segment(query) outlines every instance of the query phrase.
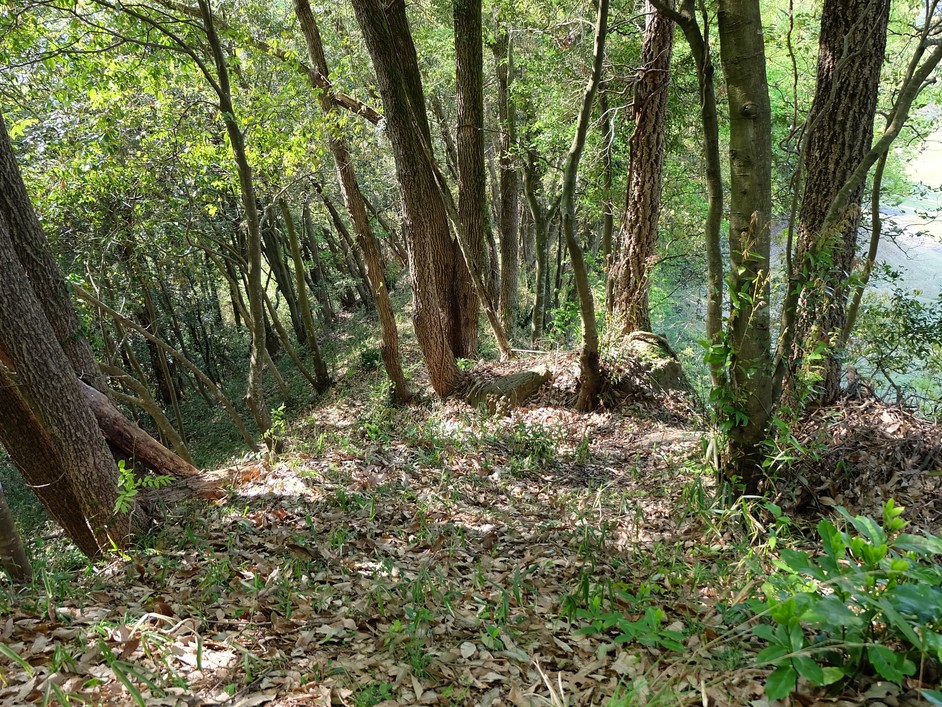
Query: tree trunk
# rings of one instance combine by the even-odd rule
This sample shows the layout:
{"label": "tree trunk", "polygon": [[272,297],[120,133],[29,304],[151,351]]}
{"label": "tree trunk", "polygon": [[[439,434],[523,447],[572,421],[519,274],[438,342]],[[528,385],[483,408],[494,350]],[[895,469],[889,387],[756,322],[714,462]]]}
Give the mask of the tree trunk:
{"label": "tree trunk", "polygon": [[[857,250],[857,234],[864,183],[860,183],[850,196],[850,205],[838,231],[826,232],[822,229],[832,200],[871,147],[881,68],[884,61],[890,0],[827,0],[822,11],[815,97],[806,124],[803,150],[806,175],[804,192],[798,222],[795,260],[794,286],[802,289],[794,321],[795,329],[785,385],[785,399],[796,404],[803,396],[800,387],[809,383],[808,376],[820,379],[820,388],[812,397],[824,405],[835,400],[840,392],[840,352],[837,345],[846,320],[847,282]],[[827,348],[823,361],[807,362],[806,355]]]}
{"label": "tree trunk", "polygon": [[[86,544],[93,556],[115,545],[125,547],[132,532],[131,519],[128,513],[113,513],[118,495],[116,466],[113,458],[84,397],[72,366],[56,339],[20,262],[16,256],[5,219],[0,219],[0,343],[16,372],[16,383],[28,405],[34,412],[33,425],[39,428],[27,432],[30,438],[45,432],[58,467],[69,480],[77,504],[94,537],[94,548]],[[10,445],[10,438],[4,438],[4,446]]]}
{"label": "tree trunk", "polygon": [[599,0],[594,43],[592,71],[585,90],[574,137],[565,161],[560,206],[563,232],[573,265],[573,273],[579,298],[580,313],[583,326],[583,344],[580,360],[581,378],[577,406],[579,411],[589,411],[595,408],[602,383],[601,379],[599,355],[599,339],[594,300],[588,278],[588,273],[582,245],[577,241],[576,228],[575,196],[578,168],[586,138],[596,91],[601,77],[607,31],[609,0]]}
{"label": "tree trunk", "polygon": [[0,114],[0,219],[5,220],[16,256],[27,274],[32,288],[38,299],[46,318],[77,376],[89,382],[101,390],[107,390],[107,384],[100,373],[91,347],[81,330],[78,319],[71,305],[65,283],[30,200],[18,168],[3,119]]}
{"label": "tree trunk", "polygon": [[471,327],[465,305],[471,302],[463,282],[469,278],[456,245],[452,240],[444,204],[436,183],[430,155],[422,145],[431,145],[417,62],[402,0],[394,0],[388,5],[382,0],[353,0],[353,6],[374,66],[387,120],[387,131],[393,151],[399,186],[403,201],[414,303],[414,328],[435,391],[444,398],[454,392],[459,378],[456,357],[469,354],[467,329]]}
{"label": "tree trunk", "polygon": [[730,433],[726,473],[729,478],[738,478],[750,493],[756,490],[761,470],[762,442],[766,437],[772,412],[769,302],[771,195],[771,115],[759,0],[720,0],[718,17],[722,64],[727,85],[730,125],[730,188],[729,231],[731,262],[729,336],[729,380],[726,420]]}
{"label": "tree trunk", "polygon": [[[456,0],[453,6],[453,15],[455,35],[457,122],[458,219],[466,228],[469,266],[483,272],[486,259],[486,185],[484,155],[483,48],[481,0]],[[476,352],[478,343],[474,340],[466,343],[471,352]],[[475,317],[478,311],[478,297],[468,303],[473,304]],[[506,321],[503,328],[508,331]]]}
{"label": "tree trunk", "polygon": [[107,441],[131,459],[137,461],[157,473],[170,475],[176,478],[185,478],[198,475],[199,471],[189,462],[169,450],[154,439],[115,408],[107,396],[88,385],[80,382],[83,395],[96,420],[101,431]]}
{"label": "tree trunk", "polygon": [[275,280],[278,290],[282,295],[287,306],[292,328],[299,343],[303,346],[307,344],[307,335],[299,301],[299,294],[295,288],[295,282],[288,265],[288,259],[291,255],[278,228],[275,203],[264,207],[260,222],[260,230],[263,254],[269,265],[269,269]]}
{"label": "tree trunk", "polygon": [[205,31],[217,72],[218,82],[214,85],[219,101],[218,107],[226,128],[237,169],[247,234],[247,294],[249,301],[251,348],[246,402],[261,433],[266,438],[271,425],[271,415],[266,405],[262,378],[264,365],[265,323],[262,277],[262,253],[259,217],[252,173],[246,153],[243,134],[238,122],[232,101],[228,70],[222,48],[213,23],[213,17],[208,0],[198,0]]}
{"label": "tree trunk", "polygon": [[303,325],[306,332],[305,343],[314,366],[314,374],[317,381],[316,389],[321,392],[329,387],[330,380],[326,364],[323,359],[316,337],[316,330],[311,309],[304,277],[304,265],[301,254],[300,244],[293,217],[287,203],[281,198],[279,202],[286,228],[294,270],[295,279]]}
{"label": "tree trunk", "polygon": [[548,284],[548,218],[540,204],[537,189],[538,176],[535,164],[534,155],[531,151],[523,170],[524,192],[534,225],[536,268],[534,280],[535,299],[531,325],[531,343],[535,343],[542,337],[545,323],[546,304]]}
{"label": "tree trunk", "polygon": [[500,255],[500,313],[503,326],[508,333],[512,332],[517,297],[519,248],[518,243],[518,196],[519,192],[518,177],[511,151],[515,137],[515,118],[509,95],[510,85],[513,79],[513,57],[512,48],[506,29],[501,29],[492,47],[496,65],[498,95],[499,131],[499,203],[498,212]]}
{"label": "tree trunk", "polygon": [[326,326],[330,326],[337,320],[329,292],[329,285],[321,262],[319,245],[316,240],[310,210],[309,200],[305,199],[302,210],[302,222],[305,238],[305,245],[313,265],[309,272],[310,279],[316,296],[320,305],[321,317]]}
{"label": "tree trunk", "polygon": [[[400,405],[413,398],[402,368],[399,346],[398,331],[381,261],[379,246],[367,214],[367,208],[355,174],[351,155],[346,141],[334,131],[330,131],[329,144],[346,207],[356,232],[358,245],[364,257],[365,272],[380,323],[381,335],[381,354],[387,374],[393,386],[393,400]],[[307,0],[295,0],[295,9],[304,34],[312,64],[325,78],[330,76],[319,31]],[[322,97],[321,106],[326,116],[331,115],[334,107]]]}
{"label": "tree trunk", "polygon": [[63,529],[66,534],[87,557],[96,557],[102,550],[77,501],[77,494],[73,487],[73,481],[67,474],[54,450],[50,439],[33,410],[23,397],[18,386],[9,376],[4,366],[0,366],[0,441],[26,482],[32,489],[49,514]]}
{"label": "tree trunk", "polygon": [[22,543],[22,539],[15,525],[12,513],[6,500],[2,487],[0,487],[0,565],[10,576],[14,582],[25,584],[32,580],[32,569]]}
{"label": "tree trunk", "polygon": [[621,239],[622,249],[611,275],[613,282],[613,314],[623,335],[636,331],[652,331],[648,298],[651,272],[656,254],[661,197],[667,103],[674,30],[674,21],[657,11],[649,1],[645,4],[646,22],[639,75],[636,81],[633,105],[634,131],[629,142],[631,154],[626,199],[626,210]]}
{"label": "tree trunk", "polygon": [[613,291],[614,283],[612,272],[614,264],[613,257],[614,212],[613,189],[614,182],[613,149],[615,140],[614,123],[608,100],[607,81],[602,81],[599,88],[598,101],[603,144],[602,149],[604,204],[601,239],[602,262],[605,274],[605,301],[607,314],[613,314],[614,301]]}

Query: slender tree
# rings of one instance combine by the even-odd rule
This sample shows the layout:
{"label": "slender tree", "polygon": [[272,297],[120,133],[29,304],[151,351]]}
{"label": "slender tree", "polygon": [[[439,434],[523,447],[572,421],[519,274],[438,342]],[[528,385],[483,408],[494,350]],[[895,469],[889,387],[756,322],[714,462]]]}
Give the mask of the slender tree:
{"label": "slender tree", "polygon": [[[329,132],[329,145],[346,206],[355,230],[359,247],[364,257],[366,276],[370,286],[381,329],[381,354],[386,372],[393,386],[393,399],[399,403],[405,403],[412,397],[402,368],[397,327],[382,267],[379,246],[368,217],[366,205],[355,174],[352,158],[347,143],[335,128]],[[308,0],[295,0],[294,6],[308,49],[310,60],[315,70],[329,82],[329,71],[319,31]],[[321,107],[327,117],[333,116],[334,105],[322,91],[320,95]]]}
{"label": "slender tree", "polygon": [[583,328],[583,344],[580,359],[581,378],[577,406],[580,411],[587,411],[595,408],[602,383],[600,367],[599,338],[593,294],[589,283],[584,251],[576,233],[576,217],[575,196],[579,164],[581,159],[591,118],[592,107],[601,76],[608,22],[609,0],[599,0],[594,35],[593,64],[583,97],[572,142],[565,160],[560,205],[563,232],[572,263],[578,297]]}
{"label": "slender tree", "polygon": [[763,456],[761,443],[766,437],[772,413],[769,295],[770,291],[771,201],[771,115],[760,4],[758,0],[720,0],[718,12],[721,60],[727,87],[730,131],[729,154],[730,172],[729,234],[731,265],[728,364],[731,376],[727,387],[726,424],[730,429],[726,473],[741,480],[749,491],[756,490]]}
{"label": "slender tree", "polygon": [[501,320],[505,330],[511,331],[517,297],[519,248],[518,239],[519,226],[518,207],[519,194],[518,173],[512,153],[513,144],[516,138],[515,116],[509,90],[513,79],[513,49],[507,30],[503,28],[498,32],[492,48],[496,66],[497,84],[497,98],[499,121],[498,153],[499,167],[499,195],[498,210],[500,263],[499,287],[500,297],[499,302]]}

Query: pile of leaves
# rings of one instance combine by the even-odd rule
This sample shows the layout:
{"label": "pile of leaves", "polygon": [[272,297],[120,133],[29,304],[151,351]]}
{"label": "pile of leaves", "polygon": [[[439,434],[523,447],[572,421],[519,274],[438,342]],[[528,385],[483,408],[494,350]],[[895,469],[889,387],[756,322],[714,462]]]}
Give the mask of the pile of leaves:
{"label": "pile of leaves", "polygon": [[870,398],[862,400],[844,400],[835,405],[820,409],[809,415],[795,434],[799,453],[789,469],[789,482],[797,480],[803,491],[788,507],[821,516],[829,507],[844,506],[856,513],[879,517],[884,502],[891,498],[910,509],[910,522],[916,527],[936,531],[942,522],[942,425],[923,420],[910,410]]}

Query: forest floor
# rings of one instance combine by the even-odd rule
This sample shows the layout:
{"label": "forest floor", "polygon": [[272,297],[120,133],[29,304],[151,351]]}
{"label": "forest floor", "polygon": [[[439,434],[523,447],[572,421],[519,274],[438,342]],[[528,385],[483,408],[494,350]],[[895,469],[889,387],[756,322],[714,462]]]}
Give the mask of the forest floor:
{"label": "forest floor", "polygon": [[[743,602],[756,594],[777,552],[769,537],[774,522],[763,499],[745,500],[729,511],[714,499],[712,477],[703,470],[703,425],[696,412],[678,401],[621,400],[594,414],[576,414],[571,407],[578,363],[571,356],[547,356],[515,362],[516,369],[548,364],[556,378],[523,407],[490,415],[459,402],[422,401],[404,409],[387,406],[379,373],[352,366],[332,393],[284,430],[285,449],[277,456],[251,455],[219,472],[225,482],[219,492],[175,510],[128,555],[116,554],[107,564],[55,572],[39,568],[34,586],[0,592],[0,705],[47,704],[160,705],[569,705],[628,704],[768,705],[762,689],[770,667],[755,667],[755,653],[764,645],[753,636]],[[918,526],[937,529],[942,513],[942,481],[930,455],[937,433],[906,413],[867,401],[849,403],[808,423],[803,441],[828,447],[814,462],[824,469],[829,453],[859,461],[854,478],[818,475],[810,465],[801,475],[807,492],[790,499],[797,520],[778,529],[779,542],[805,543],[802,530],[835,503],[873,514],[889,495],[915,507]],[[831,696],[802,687],[792,704],[919,704],[911,690],[864,679],[851,695]]]}

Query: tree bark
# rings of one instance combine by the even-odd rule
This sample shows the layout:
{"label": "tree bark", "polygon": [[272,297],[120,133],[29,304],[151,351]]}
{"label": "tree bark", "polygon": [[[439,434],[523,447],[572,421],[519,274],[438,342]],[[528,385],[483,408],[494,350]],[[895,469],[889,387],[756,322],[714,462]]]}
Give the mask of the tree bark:
{"label": "tree bark", "polygon": [[[456,0],[453,5],[453,15],[455,35],[457,119],[456,157],[458,177],[458,219],[466,228],[469,266],[483,273],[486,260],[486,185],[484,155],[483,46],[481,0]],[[477,340],[465,342],[472,352],[477,351]],[[479,299],[475,297],[470,302],[477,317]],[[509,329],[504,321],[505,333]]]}
{"label": "tree bark", "polygon": [[91,347],[81,330],[78,319],[71,305],[65,283],[37,216],[32,206],[24,183],[20,174],[2,115],[0,115],[0,219],[5,220],[15,253],[25,271],[48,322],[77,376],[89,382],[100,390],[106,390],[108,385],[100,373]]}
{"label": "tree bark", "polygon": [[581,380],[576,408],[581,411],[589,411],[595,408],[602,383],[599,356],[599,339],[594,300],[588,278],[588,273],[582,245],[577,241],[576,228],[575,191],[579,164],[584,147],[591,116],[593,101],[600,81],[607,33],[609,0],[599,0],[595,31],[592,69],[585,90],[573,140],[565,161],[560,207],[563,233],[572,262],[583,327],[583,344],[580,359]]}
{"label": "tree bark", "polygon": [[[132,532],[131,518],[128,513],[113,514],[118,492],[115,462],[80,388],[80,383],[69,360],[57,340],[15,252],[5,218],[0,223],[0,343],[16,372],[17,385],[28,405],[34,411],[33,424],[39,426],[28,435],[33,438],[44,431],[60,468],[70,483],[74,498],[94,538],[94,548],[87,546],[94,556],[113,546],[124,547]],[[5,447],[11,441],[4,438]]]}
{"label": "tree bark", "polygon": [[674,22],[660,12],[648,1],[645,6],[646,22],[639,75],[636,80],[633,107],[634,131],[629,142],[631,154],[626,199],[626,211],[622,231],[622,249],[612,273],[613,285],[613,313],[623,334],[652,330],[648,298],[651,272],[656,254],[661,197],[667,103],[674,30]]}
{"label": "tree bark", "polygon": [[466,329],[470,328],[466,305],[470,302],[463,284],[469,277],[461,263],[461,255],[451,237],[446,211],[425,145],[431,145],[417,61],[402,0],[395,0],[388,4],[382,0],[353,0],[353,6],[374,66],[387,120],[387,132],[392,146],[405,217],[414,305],[414,328],[435,391],[444,398],[454,392],[459,379],[456,357],[471,353]]}
{"label": "tree bark", "polygon": [[139,461],[154,472],[171,475],[176,478],[185,478],[199,475],[199,471],[189,462],[169,450],[154,439],[115,408],[107,396],[88,385],[80,382],[83,395],[96,420],[101,431],[107,441],[133,460]]}
{"label": "tree bark", "polygon": [[730,189],[729,232],[731,261],[730,312],[728,323],[730,377],[726,421],[730,431],[726,471],[728,478],[739,478],[749,493],[756,490],[761,470],[762,442],[766,437],[772,411],[769,301],[771,196],[771,115],[759,0],[720,0],[718,13],[721,57],[727,87],[730,124]]}
{"label": "tree bark", "polygon": [[[815,97],[806,124],[803,152],[806,179],[798,222],[793,286],[800,288],[784,397],[795,405],[803,395],[800,389],[809,375],[820,380],[820,389],[811,396],[816,403],[829,404],[840,394],[840,364],[839,337],[845,325],[849,275],[856,252],[863,181],[854,189],[840,229],[829,233],[822,229],[833,198],[871,147],[881,68],[884,61],[890,0],[826,0],[822,11]],[[826,347],[824,361],[808,362],[806,355]]]}
{"label": "tree bark", "polygon": [[512,45],[505,29],[500,29],[492,46],[496,66],[498,97],[499,131],[498,151],[499,167],[499,204],[498,209],[500,264],[500,313],[502,324],[509,334],[512,330],[517,300],[519,248],[518,239],[519,224],[518,211],[519,190],[518,175],[511,151],[515,136],[515,116],[509,93],[511,83],[513,79],[513,60]]}

